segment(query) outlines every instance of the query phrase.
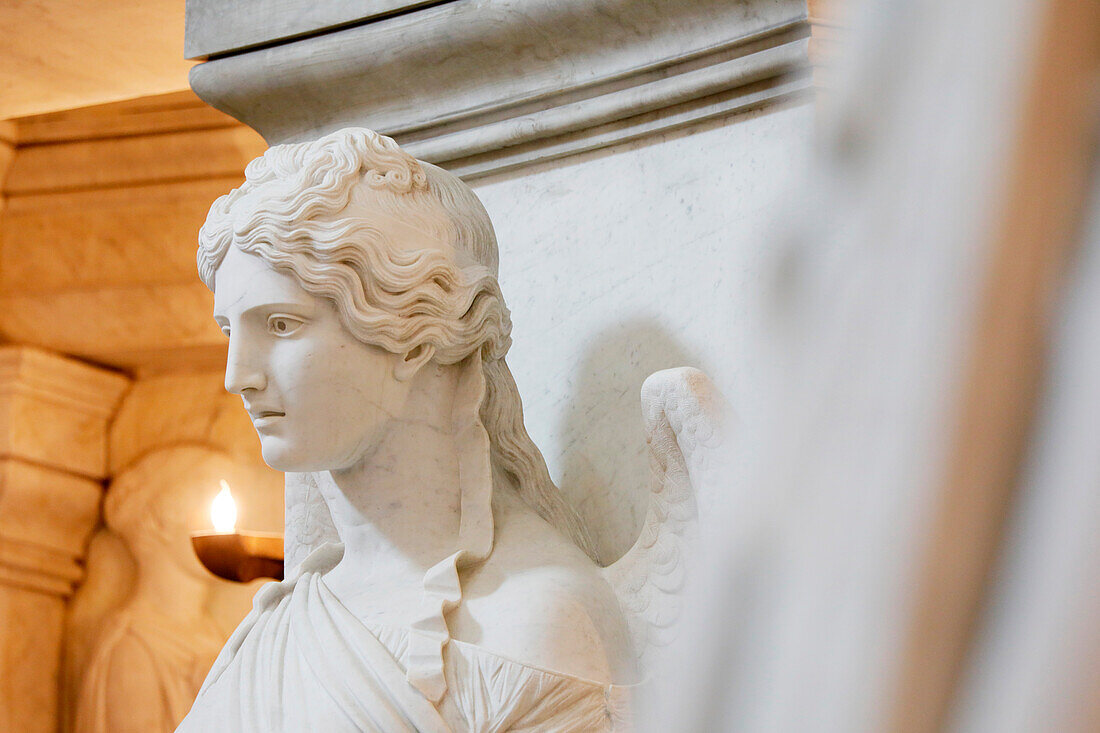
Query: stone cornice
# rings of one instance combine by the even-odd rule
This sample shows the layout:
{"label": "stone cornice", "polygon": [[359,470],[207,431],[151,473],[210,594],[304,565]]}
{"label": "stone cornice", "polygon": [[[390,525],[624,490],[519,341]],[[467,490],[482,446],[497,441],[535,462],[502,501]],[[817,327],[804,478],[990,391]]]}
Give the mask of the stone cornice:
{"label": "stone cornice", "polygon": [[37,592],[66,597],[72,594],[75,586],[83,576],[83,569],[75,557],[70,554],[33,544],[11,541],[0,536],[0,585],[14,586]]}
{"label": "stone cornice", "polygon": [[220,0],[189,0],[186,4],[186,38],[184,52],[186,59],[198,59],[239,53],[255,47],[275,45],[296,38],[313,35],[352,25],[361,24],[380,17],[414,9],[421,6],[454,0],[326,0],[322,2],[288,3],[284,0],[237,0],[227,3]]}
{"label": "stone cornice", "polygon": [[0,346],[0,394],[6,393],[23,395],[104,419],[112,416],[130,380],[125,376],[25,346]]}
{"label": "stone cornice", "polygon": [[674,3],[658,0],[483,0],[441,5],[366,24],[207,62],[192,69],[191,86],[207,102],[258,130],[271,144],[308,139],[348,125],[365,125],[393,136],[420,158],[443,165],[468,178],[594,148],[789,98],[810,89],[807,55],[808,23],[805,2],[790,0],[690,0]]}
{"label": "stone cornice", "polygon": [[65,596],[69,594],[82,575],[80,562],[90,533],[98,520],[102,486],[100,482],[48,467],[9,458],[0,458],[0,585],[14,585],[35,591]]}

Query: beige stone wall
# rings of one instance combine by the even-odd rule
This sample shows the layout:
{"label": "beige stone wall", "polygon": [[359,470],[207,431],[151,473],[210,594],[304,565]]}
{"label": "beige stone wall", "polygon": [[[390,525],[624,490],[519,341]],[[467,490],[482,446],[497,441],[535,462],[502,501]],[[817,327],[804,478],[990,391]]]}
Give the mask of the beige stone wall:
{"label": "beige stone wall", "polygon": [[32,348],[0,346],[0,619],[0,730],[56,731],[58,719],[56,696],[61,656],[61,634],[67,601],[83,575],[81,563],[87,541],[98,519],[101,485],[107,466],[106,426],[129,382],[125,376]]}
{"label": "beige stone wall", "polygon": [[[188,92],[0,123],[0,619],[0,730],[51,731],[70,728],[88,660],[94,656],[99,633],[125,603],[136,564],[127,547],[102,526],[104,487],[148,457],[182,446],[198,446],[234,470],[243,523],[258,530],[282,527],[282,478],[261,464],[255,436],[237,402],[221,388],[225,340],[210,318],[211,297],[195,276],[195,237],[211,202],[241,181],[245,164],[266,147],[257,134],[206,106]],[[216,587],[206,606],[224,635],[246,611],[251,588]],[[187,483],[187,477],[142,476],[155,490],[159,480]],[[86,557],[91,538],[100,549]]]}
{"label": "beige stone wall", "polygon": [[187,93],[19,120],[14,123],[14,153],[2,190],[6,202],[0,221],[0,334],[9,341],[31,344],[134,373],[220,366],[222,336],[209,317],[211,296],[195,275],[194,250],[195,236],[213,199],[242,181],[244,165],[267,147],[255,132],[212,110]]}

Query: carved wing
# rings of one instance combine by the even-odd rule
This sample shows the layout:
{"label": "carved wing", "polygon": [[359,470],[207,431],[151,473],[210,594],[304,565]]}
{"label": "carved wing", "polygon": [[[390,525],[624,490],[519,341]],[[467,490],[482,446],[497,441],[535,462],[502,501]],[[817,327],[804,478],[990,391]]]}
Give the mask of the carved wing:
{"label": "carved wing", "polygon": [[300,563],[316,548],[327,542],[338,542],[338,537],[327,506],[318,488],[316,475],[312,473],[286,473],[285,482],[284,575],[289,578]]}
{"label": "carved wing", "polygon": [[701,498],[704,505],[727,473],[721,469],[727,409],[722,398],[705,374],[694,368],[678,368],[653,373],[642,386],[641,399],[652,474],[649,506],[639,538],[625,555],[602,571],[616,592],[627,618],[640,666],[645,671],[650,651],[671,641],[681,604],[681,594],[691,549],[697,534],[697,504]]}

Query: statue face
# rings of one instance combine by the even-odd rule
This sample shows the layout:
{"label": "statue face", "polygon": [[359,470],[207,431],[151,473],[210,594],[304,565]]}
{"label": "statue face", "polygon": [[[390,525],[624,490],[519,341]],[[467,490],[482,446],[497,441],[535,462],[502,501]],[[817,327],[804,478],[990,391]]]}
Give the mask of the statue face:
{"label": "statue face", "polygon": [[294,277],[277,271],[259,257],[231,247],[215,274],[215,320],[230,339],[225,381],[227,391],[240,395],[260,438],[263,457],[268,466],[284,471],[338,470],[353,467],[378,441],[392,415],[399,415],[408,393],[408,383],[394,378],[400,356],[361,342],[344,329],[333,303],[306,292]]}

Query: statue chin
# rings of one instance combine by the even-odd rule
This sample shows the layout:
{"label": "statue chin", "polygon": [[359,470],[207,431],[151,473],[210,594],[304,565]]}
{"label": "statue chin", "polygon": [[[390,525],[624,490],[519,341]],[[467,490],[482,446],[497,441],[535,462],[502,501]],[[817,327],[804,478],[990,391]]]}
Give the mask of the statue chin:
{"label": "statue chin", "polygon": [[284,442],[276,439],[261,437],[261,452],[264,463],[273,469],[287,473],[303,473],[327,470],[338,470],[338,467],[315,456],[301,455]]}
{"label": "statue chin", "polygon": [[327,461],[321,456],[314,455],[297,447],[280,437],[260,435],[261,453],[264,462],[273,469],[287,473],[299,473],[319,471],[334,468],[333,463]]}
{"label": "statue chin", "polygon": [[296,472],[308,472],[314,470],[299,463],[291,460],[287,460],[282,454],[275,451],[262,450],[262,456],[265,464],[274,470],[281,471],[285,473]]}
{"label": "statue chin", "polygon": [[384,432],[378,424],[367,424],[363,421],[340,426],[340,421],[333,419],[332,424],[319,427],[313,424],[297,425],[290,424],[257,426],[256,431],[260,442],[261,454],[264,462],[273,469],[287,473],[295,473],[344,470],[356,465],[380,444]]}

